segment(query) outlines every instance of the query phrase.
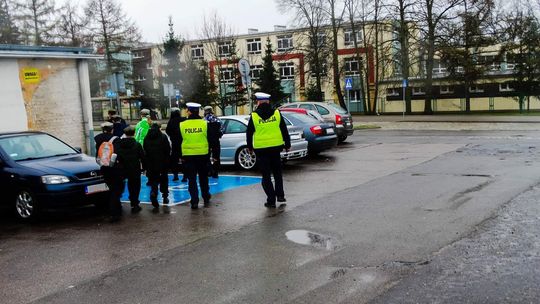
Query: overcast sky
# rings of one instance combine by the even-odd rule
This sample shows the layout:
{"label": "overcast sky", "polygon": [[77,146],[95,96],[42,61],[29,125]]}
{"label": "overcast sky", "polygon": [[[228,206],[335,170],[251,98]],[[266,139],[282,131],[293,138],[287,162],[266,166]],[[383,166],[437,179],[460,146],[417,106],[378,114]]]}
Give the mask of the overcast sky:
{"label": "overcast sky", "polygon": [[138,25],[146,42],[161,42],[168,29],[168,16],[172,16],[176,32],[188,39],[198,38],[198,33],[202,23],[203,16],[211,14],[215,11],[232,26],[237,34],[246,34],[248,28],[256,28],[260,31],[272,31],[274,25],[289,25],[290,18],[279,13],[274,0],[116,0],[121,2],[124,10]]}

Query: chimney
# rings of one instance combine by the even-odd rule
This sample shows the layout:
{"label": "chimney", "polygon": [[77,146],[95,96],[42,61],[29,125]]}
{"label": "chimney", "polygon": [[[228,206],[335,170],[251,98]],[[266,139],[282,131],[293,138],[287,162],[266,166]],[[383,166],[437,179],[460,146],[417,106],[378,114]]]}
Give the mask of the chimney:
{"label": "chimney", "polygon": [[286,30],[287,27],[283,25],[274,25],[274,30],[277,31],[281,31]]}
{"label": "chimney", "polygon": [[248,28],[248,34],[255,34],[259,32],[259,30],[257,29],[252,28]]}

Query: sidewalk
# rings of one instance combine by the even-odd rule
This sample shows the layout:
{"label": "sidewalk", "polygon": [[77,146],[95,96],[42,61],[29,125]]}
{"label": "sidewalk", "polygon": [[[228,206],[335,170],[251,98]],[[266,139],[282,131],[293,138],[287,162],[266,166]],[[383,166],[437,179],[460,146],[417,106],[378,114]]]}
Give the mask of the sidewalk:
{"label": "sidewalk", "polygon": [[510,130],[508,131],[520,130],[529,131],[540,130],[540,116],[522,115],[489,115],[485,114],[459,115],[442,115],[353,115],[353,121],[355,125],[370,125],[377,126],[386,130],[480,130]]}

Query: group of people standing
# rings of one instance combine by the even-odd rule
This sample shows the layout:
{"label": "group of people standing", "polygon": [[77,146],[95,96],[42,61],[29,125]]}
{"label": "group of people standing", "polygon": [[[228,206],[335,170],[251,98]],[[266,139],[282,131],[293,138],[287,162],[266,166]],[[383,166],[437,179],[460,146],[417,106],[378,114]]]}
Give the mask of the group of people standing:
{"label": "group of people standing", "polygon": [[[139,197],[141,186],[141,172],[146,172],[150,189],[150,200],[156,211],[159,207],[158,196],[161,192],[163,205],[169,204],[168,177],[169,171],[173,173],[173,181],[179,180],[180,170],[184,174],[182,182],[187,182],[191,199],[190,204],[192,209],[199,209],[199,186],[205,207],[210,206],[209,176],[218,177],[220,157],[220,139],[223,133],[221,122],[214,114],[211,107],[204,107],[204,118],[199,115],[201,105],[196,103],[187,103],[187,118],[182,117],[179,108],[172,109],[171,116],[166,128],[166,134],[162,133],[160,124],[152,121],[149,110],[145,109],[141,110],[141,119],[135,127],[129,126],[114,111],[109,111],[109,121],[102,124],[102,133],[95,137],[97,156],[106,182],[110,190],[109,207],[112,222],[119,220],[122,213],[121,199],[126,179],[127,181],[132,214],[141,211]],[[254,150],[263,176],[262,185],[267,197],[266,208],[276,208],[276,201],[285,203],[281,166],[280,151],[290,149],[290,139],[285,123],[278,110],[273,110],[269,102],[270,94],[256,93],[259,108],[251,114],[246,135],[248,148]],[[270,177],[274,174],[275,188]],[[121,134],[117,131],[123,127]]]}

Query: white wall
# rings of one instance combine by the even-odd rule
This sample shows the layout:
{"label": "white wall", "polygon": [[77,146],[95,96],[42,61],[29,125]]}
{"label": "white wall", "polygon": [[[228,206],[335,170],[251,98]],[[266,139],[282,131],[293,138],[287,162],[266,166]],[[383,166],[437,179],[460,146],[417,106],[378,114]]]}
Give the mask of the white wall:
{"label": "white wall", "polygon": [[19,77],[19,69],[17,60],[13,59],[0,59],[0,86],[0,132],[15,131],[24,131],[28,129],[27,114],[25,108]]}

